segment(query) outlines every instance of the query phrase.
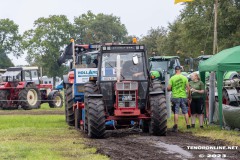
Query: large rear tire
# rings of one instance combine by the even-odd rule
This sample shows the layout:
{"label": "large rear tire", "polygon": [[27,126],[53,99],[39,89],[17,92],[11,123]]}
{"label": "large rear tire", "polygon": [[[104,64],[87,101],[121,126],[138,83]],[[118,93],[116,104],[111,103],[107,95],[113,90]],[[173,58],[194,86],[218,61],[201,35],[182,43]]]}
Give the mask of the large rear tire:
{"label": "large rear tire", "polygon": [[67,124],[70,126],[74,126],[75,124],[75,120],[73,108],[73,104],[72,89],[72,84],[68,84],[66,87],[66,102],[67,100],[66,105],[66,112]]}
{"label": "large rear tire", "polygon": [[102,138],[104,137],[106,128],[105,123],[105,117],[104,104],[102,98],[89,98],[88,101],[88,108],[88,136],[91,138]]}
{"label": "large rear tire", "polygon": [[54,96],[52,96],[48,98],[49,102],[50,109],[51,108],[61,108],[63,105],[63,98],[60,92],[59,91],[55,91],[53,95]]}
{"label": "large rear tire", "polygon": [[85,112],[84,125],[83,123],[84,127],[83,128],[85,133],[88,133],[88,109],[89,111],[88,102],[88,95],[96,93],[100,93],[99,92],[98,88],[96,84],[92,82],[89,82],[85,84],[84,87],[84,108]]}
{"label": "large rear tire", "polygon": [[[162,86],[160,81],[158,80],[153,80],[149,88],[149,91],[152,92],[158,91],[162,91]],[[142,131],[146,133],[151,131],[149,129],[150,121],[148,120],[144,120],[143,118],[142,123]]]}
{"label": "large rear tire", "polygon": [[151,120],[149,124],[149,130],[150,134],[152,134],[158,136],[166,136],[167,128],[167,113],[166,100],[164,95],[152,95],[154,96],[150,96],[150,100],[151,114]]}
{"label": "large rear tire", "polygon": [[41,103],[41,97],[40,92],[34,84],[29,84],[25,87],[27,88],[22,89],[19,93],[19,96],[18,97],[20,102],[19,103],[23,109],[27,110],[34,109],[38,109]]}
{"label": "large rear tire", "polygon": [[154,80],[149,88],[150,93],[151,92],[158,91],[162,91],[163,90],[162,87],[161,82],[157,80]]}
{"label": "large rear tire", "polygon": [[0,109],[6,109],[10,107],[8,103],[9,97],[10,95],[10,91],[8,90],[0,90]]}

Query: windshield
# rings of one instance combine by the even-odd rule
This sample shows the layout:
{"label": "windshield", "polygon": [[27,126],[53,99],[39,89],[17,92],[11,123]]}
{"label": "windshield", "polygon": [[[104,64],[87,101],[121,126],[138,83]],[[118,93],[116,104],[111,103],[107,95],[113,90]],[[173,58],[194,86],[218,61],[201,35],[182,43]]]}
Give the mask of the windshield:
{"label": "windshield", "polygon": [[151,71],[166,71],[168,66],[168,61],[151,61],[150,67],[151,65]]}
{"label": "windshield", "polygon": [[[142,80],[146,79],[145,68],[144,70],[143,59],[143,53],[139,52],[132,52],[130,53],[104,53],[102,56],[102,62],[101,67],[102,65],[101,72],[101,79],[105,81],[114,80],[114,81],[117,80],[117,72],[116,74],[117,68],[117,58],[118,54],[120,56],[119,60],[120,66],[120,79],[123,80]],[[136,64],[133,63],[133,57],[135,57],[136,55],[138,59],[138,63]]]}
{"label": "windshield", "polygon": [[2,81],[6,82],[11,81],[20,81],[21,79],[21,71],[9,71],[5,72],[2,76]]}
{"label": "windshield", "polygon": [[85,53],[87,54],[82,54],[79,56],[77,56],[77,61],[76,59],[77,63],[77,67],[80,68],[97,68],[98,64],[97,55],[99,54],[95,53],[96,54],[89,53]]}

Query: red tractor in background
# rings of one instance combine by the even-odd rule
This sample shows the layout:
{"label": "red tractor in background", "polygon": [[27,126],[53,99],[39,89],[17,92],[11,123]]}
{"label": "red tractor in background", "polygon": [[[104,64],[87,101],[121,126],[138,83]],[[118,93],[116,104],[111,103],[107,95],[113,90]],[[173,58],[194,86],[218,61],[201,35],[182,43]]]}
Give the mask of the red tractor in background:
{"label": "red tractor in background", "polygon": [[4,81],[0,83],[0,108],[5,109],[16,109],[20,107],[26,110],[40,108],[41,103],[49,103],[49,106],[52,108],[62,107],[63,103],[63,99],[62,96],[58,90],[53,90],[53,88],[52,84],[40,84],[40,80],[38,75],[38,67],[11,67],[7,69],[7,70],[2,76],[2,80]]}

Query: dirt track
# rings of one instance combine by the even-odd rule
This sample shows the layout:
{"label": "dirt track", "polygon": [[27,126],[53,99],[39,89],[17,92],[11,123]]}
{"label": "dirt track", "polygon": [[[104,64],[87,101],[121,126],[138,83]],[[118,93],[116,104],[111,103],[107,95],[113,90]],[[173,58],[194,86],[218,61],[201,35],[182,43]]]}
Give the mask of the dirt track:
{"label": "dirt track", "polygon": [[[215,141],[205,138],[201,138],[193,136],[189,133],[175,133],[168,131],[168,135],[165,137],[150,136],[144,133],[140,133],[128,130],[121,130],[119,131],[110,131],[105,139],[88,140],[87,144],[97,147],[99,153],[104,154],[115,160],[149,160],[168,159],[172,159],[176,160],[181,159],[239,159],[240,155],[240,149],[230,150],[189,150],[186,146],[230,146],[222,141]],[[222,157],[226,156],[226,158],[206,158],[214,156]]]}

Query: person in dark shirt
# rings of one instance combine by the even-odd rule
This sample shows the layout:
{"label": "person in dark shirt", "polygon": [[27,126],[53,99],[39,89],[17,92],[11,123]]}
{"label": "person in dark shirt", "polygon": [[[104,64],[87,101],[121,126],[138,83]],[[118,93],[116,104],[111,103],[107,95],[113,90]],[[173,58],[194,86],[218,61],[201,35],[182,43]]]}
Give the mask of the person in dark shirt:
{"label": "person in dark shirt", "polygon": [[195,122],[197,116],[199,118],[200,128],[203,128],[203,107],[204,102],[203,98],[204,94],[204,85],[202,81],[200,79],[198,74],[197,73],[193,73],[191,76],[191,82],[189,82],[191,94],[191,106],[190,104],[191,112],[191,123],[192,123],[191,127],[194,128],[195,128]]}

